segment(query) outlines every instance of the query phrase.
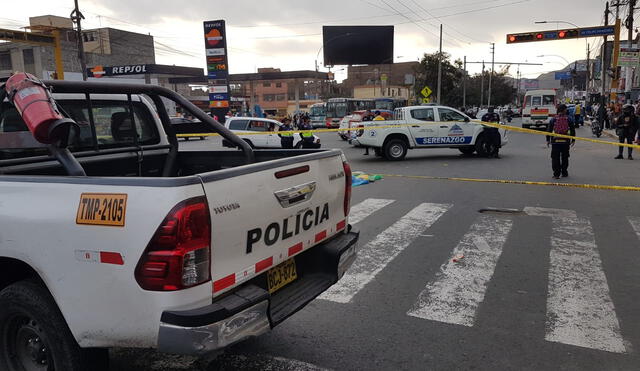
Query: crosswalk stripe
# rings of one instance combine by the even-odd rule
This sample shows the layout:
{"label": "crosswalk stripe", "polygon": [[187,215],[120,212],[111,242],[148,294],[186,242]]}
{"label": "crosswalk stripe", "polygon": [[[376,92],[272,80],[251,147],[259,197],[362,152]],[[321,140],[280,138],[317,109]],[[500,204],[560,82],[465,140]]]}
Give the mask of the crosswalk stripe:
{"label": "crosswalk stripe", "polygon": [[355,225],[370,215],[394,202],[394,200],[369,198],[361,202],[356,205],[352,206],[349,216],[349,222],[351,225]]}
{"label": "crosswalk stripe", "polygon": [[530,215],[551,217],[553,224],[551,235],[550,265],[548,276],[547,317],[545,340],[549,341],[619,353],[626,352],[614,306],[609,293],[609,288],[597,247],[591,223],[587,218],[579,217],[573,211],[553,209],[525,208],[525,212]]}
{"label": "crosswalk stripe", "polygon": [[629,218],[628,216],[628,220],[635,232],[639,239],[640,239],[640,217],[638,217],[630,216]]}
{"label": "crosswalk stripe", "polygon": [[473,326],[478,307],[484,298],[488,283],[492,277],[506,240],[513,224],[511,219],[487,215],[481,215],[455,248],[452,257],[458,259],[449,259],[442,266],[435,279],[427,285],[412,308],[406,314],[419,318],[467,326]]}
{"label": "crosswalk stripe", "polygon": [[358,251],[358,255],[353,265],[340,281],[320,296],[321,299],[342,303],[349,303],[356,294],[374,278],[382,269],[407,247],[421,234],[441,217],[453,205],[447,204],[422,203],[401,218]]}

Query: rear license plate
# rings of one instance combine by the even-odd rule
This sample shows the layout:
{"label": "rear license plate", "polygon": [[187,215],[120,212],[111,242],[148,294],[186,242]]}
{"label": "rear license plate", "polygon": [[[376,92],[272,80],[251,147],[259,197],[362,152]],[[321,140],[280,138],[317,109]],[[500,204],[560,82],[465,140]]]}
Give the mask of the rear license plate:
{"label": "rear license plate", "polygon": [[294,281],[297,277],[296,267],[295,263],[295,259],[292,258],[267,271],[267,277],[269,292],[272,293],[278,290],[288,284]]}
{"label": "rear license plate", "polygon": [[114,226],[123,227],[125,224],[127,194],[86,193],[82,193],[76,217],[76,223],[80,224]]}

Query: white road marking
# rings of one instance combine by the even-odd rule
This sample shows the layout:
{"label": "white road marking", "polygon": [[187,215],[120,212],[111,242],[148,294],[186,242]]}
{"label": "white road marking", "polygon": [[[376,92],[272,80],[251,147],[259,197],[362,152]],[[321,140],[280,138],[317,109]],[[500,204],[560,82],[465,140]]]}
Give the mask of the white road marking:
{"label": "white road marking", "polygon": [[548,280],[547,317],[545,340],[549,341],[624,354],[626,349],[613,303],[609,293],[609,288],[597,247],[592,227],[588,219],[576,216],[574,212],[558,213],[554,210],[536,209],[532,210],[524,209],[529,215],[550,216],[553,222],[551,238],[550,264]]}
{"label": "white road marking", "polygon": [[[407,314],[415,317],[466,326],[473,326],[478,306],[483,301],[488,284],[492,277],[506,240],[513,224],[511,219],[489,215],[482,215],[470,228],[453,251],[451,257],[441,266],[440,271],[421,293],[413,307]],[[457,258],[458,262],[454,262],[452,258]]]}
{"label": "white road marking", "polygon": [[342,303],[349,303],[356,294],[374,278],[381,270],[445,213],[453,205],[447,204],[422,203],[401,218],[358,251],[358,255],[354,263],[341,280],[320,296],[321,299]]}
{"label": "white road marking", "polygon": [[639,239],[640,239],[640,217],[630,216],[629,215],[628,220],[635,232]]}
{"label": "white road marking", "polygon": [[353,225],[357,224],[368,216],[394,202],[394,200],[380,199],[376,199],[370,198],[363,201],[356,205],[352,206],[349,216],[349,223]]}

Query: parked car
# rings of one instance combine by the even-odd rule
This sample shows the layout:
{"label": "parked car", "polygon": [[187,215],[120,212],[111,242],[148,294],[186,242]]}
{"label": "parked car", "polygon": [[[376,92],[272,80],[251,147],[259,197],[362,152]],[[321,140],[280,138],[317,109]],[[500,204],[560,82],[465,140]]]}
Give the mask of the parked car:
{"label": "parked car", "polygon": [[[234,117],[228,119],[225,123],[226,127],[248,143],[254,148],[281,148],[281,142],[280,138],[276,132],[280,130],[282,123],[272,119],[248,117]],[[302,141],[299,133],[294,133],[294,148],[298,149],[302,147]],[[314,148],[320,148],[320,138],[314,134]],[[223,140],[223,146],[228,147],[236,147],[228,141]],[[262,135],[258,132],[267,132],[267,134]]]}

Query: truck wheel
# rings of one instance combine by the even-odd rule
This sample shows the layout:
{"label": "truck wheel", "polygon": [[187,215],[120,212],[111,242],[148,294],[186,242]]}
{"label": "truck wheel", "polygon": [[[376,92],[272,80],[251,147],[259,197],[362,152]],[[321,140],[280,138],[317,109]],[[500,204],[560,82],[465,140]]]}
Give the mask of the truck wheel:
{"label": "truck wheel", "polygon": [[466,146],[464,147],[460,147],[458,148],[461,153],[465,155],[472,155],[475,151],[476,149],[472,146]]}
{"label": "truck wheel", "polygon": [[403,140],[399,139],[390,139],[384,146],[384,155],[388,160],[397,161],[403,160],[407,153],[407,144]]}
{"label": "truck wheel", "polygon": [[489,150],[489,142],[486,136],[487,135],[479,135],[477,139],[476,140],[475,146],[475,150],[479,156],[484,157],[488,156]]}
{"label": "truck wheel", "polygon": [[0,292],[0,369],[10,371],[37,370],[67,370],[71,371],[92,370],[108,370],[108,349],[81,349],[73,337],[52,297],[47,290],[37,283],[29,281],[22,281],[11,285]]}

